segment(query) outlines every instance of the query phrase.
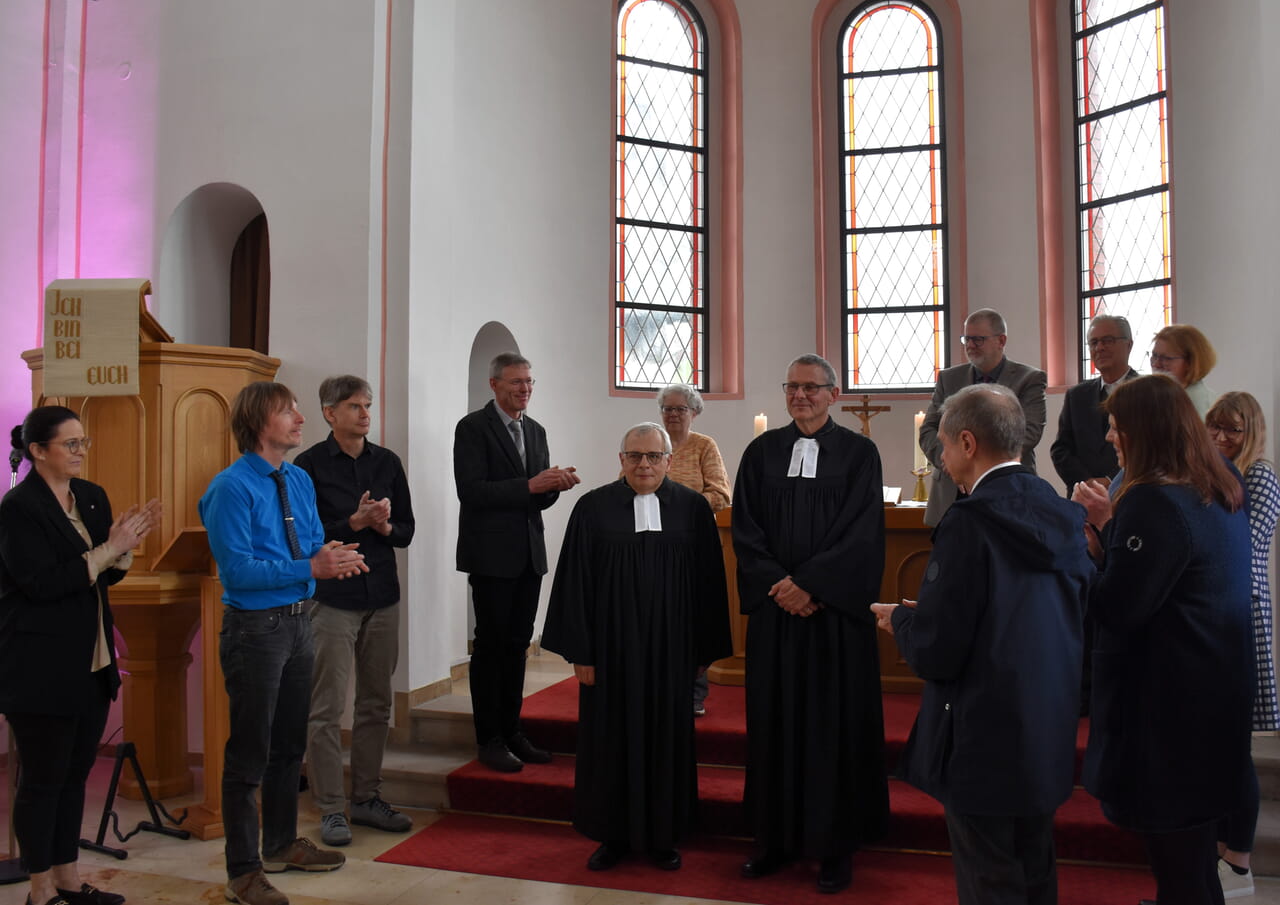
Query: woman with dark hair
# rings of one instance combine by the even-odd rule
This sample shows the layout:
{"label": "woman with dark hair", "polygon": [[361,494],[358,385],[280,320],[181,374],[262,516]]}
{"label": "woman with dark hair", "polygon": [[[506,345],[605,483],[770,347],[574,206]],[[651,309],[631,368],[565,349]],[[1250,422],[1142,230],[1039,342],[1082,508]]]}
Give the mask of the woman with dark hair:
{"label": "woman with dark hair", "polygon": [[[1253,731],[1270,731],[1278,728],[1277,686],[1272,646],[1273,619],[1268,567],[1271,547],[1280,513],[1280,482],[1271,463],[1265,459],[1266,425],[1261,405],[1247,392],[1227,392],[1216,401],[1205,417],[1210,436],[1222,455],[1231,460],[1246,482],[1246,502],[1252,545],[1252,614],[1257,681],[1253,707]],[[1219,873],[1225,896],[1231,897],[1249,895],[1253,892],[1250,858],[1259,811],[1259,796],[1256,775],[1251,787],[1254,794],[1241,810],[1226,817],[1219,827]]]}
{"label": "woman with dark hair", "polygon": [[1216,822],[1246,802],[1251,771],[1250,724],[1255,672],[1249,586],[1250,541],[1241,483],[1214,447],[1187,394],[1166,376],[1154,375],[1122,383],[1104,403],[1111,426],[1106,438],[1114,445],[1125,475],[1112,504],[1105,487],[1091,482],[1078,483],[1072,497],[1086,507],[1089,526],[1101,536],[1101,561],[1087,603],[1098,627],[1094,656],[1090,734],[1084,768],[1084,785],[1100,801],[1109,820],[1143,835],[1162,905],[1199,905],[1224,902],[1216,865]]}
{"label": "woman with dark hair", "polygon": [[57,405],[34,409],[12,433],[12,443],[33,465],[26,478],[0,501],[0,705],[16,740],[22,767],[13,812],[14,830],[31,883],[27,905],[120,905],[125,899],[82,882],[76,865],[87,781],[111,704],[119,687],[107,586],[122,580],[132,561],[132,552],[160,520],[158,501],[131,507],[114,520],[104,489],[79,477],[90,442],[75,412]]}

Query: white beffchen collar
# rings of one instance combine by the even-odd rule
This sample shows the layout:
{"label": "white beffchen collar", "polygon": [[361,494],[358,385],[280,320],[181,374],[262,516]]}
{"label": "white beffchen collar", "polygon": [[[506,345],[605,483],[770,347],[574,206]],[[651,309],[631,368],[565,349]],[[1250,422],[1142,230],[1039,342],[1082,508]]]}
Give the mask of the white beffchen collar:
{"label": "white beffchen collar", "polygon": [[634,510],[635,532],[639,533],[647,531],[661,532],[662,528],[659,501],[655,493],[636,494],[633,504]]}
{"label": "white beffchen collar", "polygon": [[816,474],[819,451],[819,445],[816,439],[801,437],[796,440],[793,447],[791,459],[787,474],[788,477],[816,478]]}

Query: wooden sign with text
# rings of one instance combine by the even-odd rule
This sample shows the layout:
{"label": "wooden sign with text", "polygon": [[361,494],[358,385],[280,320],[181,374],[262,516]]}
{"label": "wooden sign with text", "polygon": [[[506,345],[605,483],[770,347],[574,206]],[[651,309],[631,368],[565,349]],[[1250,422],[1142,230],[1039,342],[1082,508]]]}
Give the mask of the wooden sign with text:
{"label": "wooden sign with text", "polygon": [[102,280],[56,280],[46,287],[44,322],[44,394],[49,397],[129,396],[138,394],[139,314],[145,294],[150,290],[149,281],[141,279],[106,279]]}

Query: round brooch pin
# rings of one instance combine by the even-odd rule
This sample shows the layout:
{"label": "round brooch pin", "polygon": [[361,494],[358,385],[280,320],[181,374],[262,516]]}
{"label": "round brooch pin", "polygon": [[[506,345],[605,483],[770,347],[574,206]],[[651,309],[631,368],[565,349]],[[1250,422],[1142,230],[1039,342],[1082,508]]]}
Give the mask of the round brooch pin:
{"label": "round brooch pin", "polygon": [[1143,541],[1141,537],[1135,535],[1129,537],[1126,542],[1126,548],[1131,552],[1137,552],[1143,547]]}

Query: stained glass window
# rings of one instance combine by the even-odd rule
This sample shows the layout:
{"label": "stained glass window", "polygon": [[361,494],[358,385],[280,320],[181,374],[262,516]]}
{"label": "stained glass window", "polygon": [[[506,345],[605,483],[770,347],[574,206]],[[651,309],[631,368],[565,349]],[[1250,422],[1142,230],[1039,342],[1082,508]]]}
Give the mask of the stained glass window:
{"label": "stained glass window", "polygon": [[707,89],[707,34],[697,10],[682,0],[620,0],[617,24],[617,92],[615,300],[615,386],[622,388],[651,388],[678,381],[706,389],[708,372]]}
{"label": "stained glass window", "polygon": [[1167,124],[1167,56],[1163,3],[1138,0],[1073,0],[1073,23],[1077,193],[1082,376],[1092,372],[1086,340],[1088,319],[1102,313],[1126,316],[1139,346],[1172,319],[1170,188]]}
{"label": "stained glass window", "polygon": [[838,48],[839,68],[841,223],[841,277],[845,383],[849,390],[928,390],[934,386],[938,370],[947,365],[947,237],[941,34],[933,13],[921,3],[877,0],[858,7],[840,28]]}

